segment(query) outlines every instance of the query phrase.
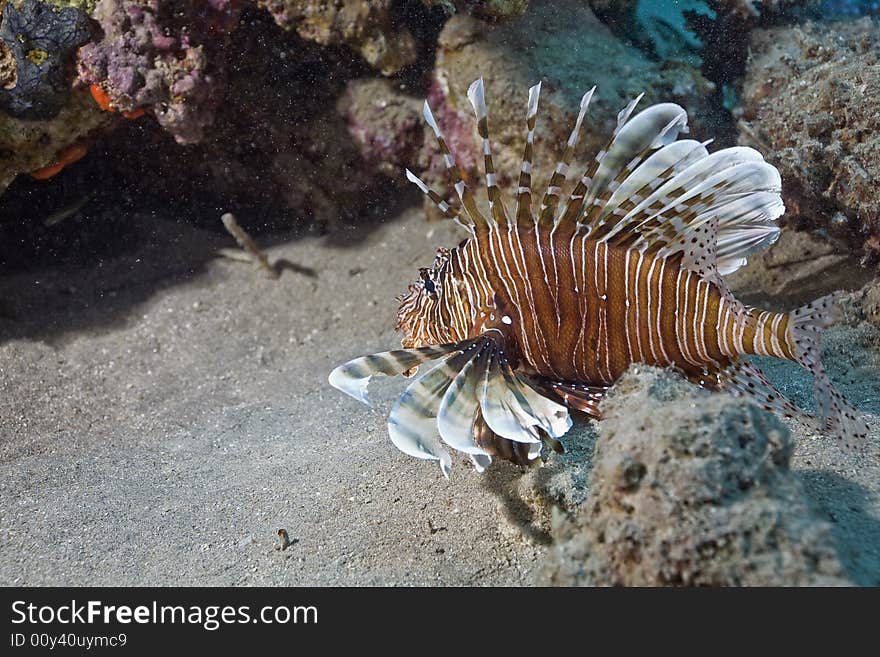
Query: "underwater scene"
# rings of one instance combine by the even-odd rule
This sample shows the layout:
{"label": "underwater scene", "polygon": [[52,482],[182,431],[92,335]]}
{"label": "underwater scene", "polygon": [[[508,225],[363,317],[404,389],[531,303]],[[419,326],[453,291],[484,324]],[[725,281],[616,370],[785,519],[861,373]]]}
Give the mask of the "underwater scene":
{"label": "underwater scene", "polygon": [[880,586],[880,0],[0,0],[0,586]]}

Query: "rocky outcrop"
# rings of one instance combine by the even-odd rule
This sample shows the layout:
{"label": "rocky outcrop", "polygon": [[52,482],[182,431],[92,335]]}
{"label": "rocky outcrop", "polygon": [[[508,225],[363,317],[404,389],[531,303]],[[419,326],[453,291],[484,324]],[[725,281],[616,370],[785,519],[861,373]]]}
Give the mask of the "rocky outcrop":
{"label": "rocky outcrop", "polygon": [[196,143],[204,137],[224,96],[228,32],[236,27],[242,4],[241,0],[214,0],[208,3],[192,0],[183,3],[166,0],[99,0],[94,12],[103,32],[103,38],[98,42],[85,46],[80,53],[80,72],[82,80],[92,87],[98,101],[111,109],[134,116],[146,111],[180,143]]}
{"label": "rocky outcrop", "polygon": [[779,420],[745,400],[701,391],[668,372],[641,367],[631,369],[617,384],[604,406],[606,417],[600,424],[589,485],[589,496],[574,518],[561,524],[550,563],[544,571],[544,582],[558,585],[737,586],[848,585],[835,551],[829,523],[814,517],[798,480],[788,468],[794,445],[786,428]]}
{"label": "rocky outcrop", "polygon": [[740,143],[757,147],[781,171],[787,211],[786,220],[797,226],[817,227],[847,239],[874,259],[880,256],[880,200],[875,182],[880,179],[880,90],[880,32],[875,21],[867,18],[849,23],[837,23],[829,26],[814,24],[754,31],[750,47],[752,52],[743,89],[743,113],[740,125]]}
{"label": "rocky outcrop", "polygon": [[92,40],[98,33],[97,25],[82,11],[75,7],[58,8],[36,0],[24,0],[20,4],[9,3],[3,7],[0,23],[0,110],[15,118],[34,120],[45,120],[55,118],[69,98],[76,49]]}
{"label": "rocky outcrop", "polygon": [[352,0],[259,0],[258,4],[268,10],[280,26],[288,30],[295,30],[301,38],[326,46],[345,46],[357,53],[371,66],[385,75],[391,75],[415,61],[417,54],[416,44],[408,29],[395,21],[391,11],[392,0],[375,0],[368,2]]}

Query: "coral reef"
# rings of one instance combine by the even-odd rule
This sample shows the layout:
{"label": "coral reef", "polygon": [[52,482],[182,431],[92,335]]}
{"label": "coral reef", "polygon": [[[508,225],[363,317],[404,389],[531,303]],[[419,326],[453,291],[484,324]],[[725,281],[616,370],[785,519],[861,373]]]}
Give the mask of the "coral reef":
{"label": "coral reef", "polygon": [[[108,147],[112,160],[107,164],[138,183],[143,192],[205,211],[220,206],[234,211],[244,226],[251,228],[252,217],[275,217],[280,222],[328,224],[355,213],[376,198],[367,194],[378,181],[374,167],[365,164],[345,118],[335,109],[351,75],[338,60],[326,58],[320,48],[285,32],[264,12],[253,11],[229,37],[229,51],[236,53],[236,66],[229,68],[224,88],[228,97],[247,101],[224,103],[217,108],[213,125],[199,143],[180,146],[149,122],[129,122],[109,138]],[[361,109],[349,107],[347,111],[359,116]],[[374,103],[379,99],[363,98],[364,102]]]}
{"label": "coral reef", "polygon": [[[481,75],[485,79],[489,117],[499,184],[506,187],[515,186],[525,137],[525,109],[528,87],[543,80],[536,134],[534,187],[545,184],[574,122],[582,93],[598,85],[575,157],[575,169],[583,165],[582,154],[596,152],[612,129],[620,108],[644,91],[643,108],[652,102],[677,101],[690,111],[695,135],[705,134],[698,122],[716,120],[706,98],[714,88],[692,67],[677,64],[657,65],[636,49],[624,45],[583,3],[572,0],[532,0],[525,15],[494,26],[466,15],[452,16],[440,35],[434,78],[428,97],[450,146],[466,173],[475,181],[480,174],[479,149],[473,112],[465,93],[470,83]],[[435,150],[425,177],[439,189],[444,189],[440,152]]]}
{"label": "coral reef", "polygon": [[877,100],[880,96],[880,31],[869,17],[852,22],[829,25],[812,24],[758,30],[753,34],[747,75],[743,87],[743,111],[740,126],[740,143],[759,147],[781,172],[788,219],[798,226],[817,227],[848,238],[857,246],[862,246],[872,259],[880,255],[880,200],[875,182],[880,178],[880,114]]}
{"label": "coral reef", "polygon": [[468,13],[485,18],[501,20],[517,16],[525,12],[529,4],[529,0],[422,0],[427,6],[440,6],[444,8],[450,13],[456,12]]}
{"label": "coral reef", "polygon": [[80,52],[80,74],[85,83],[99,86],[119,111],[128,112],[145,109],[180,143],[194,143],[201,140],[223,98],[228,32],[236,25],[242,4],[241,0],[213,0],[208,3],[192,0],[182,3],[169,0],[99,0],[94,13],[104,33],[102,41],[84,46]]}
{"label": "coral reef", "polygon": [[83,140],[90,140],[92,135],[102,133],[112,122],[111,117],[99,109],[86,90],[74,90],[56,117],[50,120],[34,121],[14,118],[0,111],[0,195],[18,174],[37,171],[57,163],[66,150]]}
{"label": "coral reef", "polygon": [[678,59],[702,66],[703,73],[710,79],[719,83],[731,82],[742,73],[747,52],[748,33],[756,27],[777,21],[795,10],[815,4],[816,0],[766,0],[759,2],[752,0],[679,0],[672,2],[665,0],[590,0],[590,6],[619,34],[624,35],[652,56],[661,59]]}
{"label": "coral reef", "polygon": [[562,522],[553,557],[544,572],[544,583],[563,585],[849,585],[835,551],[830,525],[814,516],[798,481],[788,467],[794,444],[781,421],[744,400],[722,395],[709,395],[669,373],[648,367],[628,371],[604,406],[606,419],[600,424],[588,499],[574,519]]}
{"label": "coral reef", "polygon": [[24,0],[20,3],[6,3],[0,24],[0,63],[0,109],[16,118],[33,120],[54,118],[60,112],[70,93],[70,71],[75,50],[92,40],[97,35],[97,27],[87,14],[75,7],[58,8],[36,0]]}
{"label": "coral reef", "polygon": [[348,131],[364,162],[377,172],[388,176],[397,181],[403,181],[402,171],[406,167],[412,167],[418,160],[425,135],[421,112],[421,100],[399,91],[393,83],[384,79],[367,79],[352,80],[347,86],[345,93],[338,103],[338,111],[346,120]]}
{"label": "coral reef", "polygon": [[294,29],[302,38],[326,46],[345,45],[361,55],[366,62],[385,75],[391,75],[415,61],[417,56],[415,40],[405,26],[398,25],[391,14],[392,0],[376,0],[369,2],[356,0],[258,0],[258,4],[268,10],[279,25],[288,30]]}

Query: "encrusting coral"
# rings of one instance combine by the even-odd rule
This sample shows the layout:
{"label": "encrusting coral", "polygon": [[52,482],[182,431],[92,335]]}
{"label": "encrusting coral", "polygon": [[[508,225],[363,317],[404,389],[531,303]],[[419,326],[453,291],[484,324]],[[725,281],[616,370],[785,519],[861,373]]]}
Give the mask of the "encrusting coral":
{"label": "encrusting coral", "polygon": [[781,173],[788,220],[799,226],[820,228],[849,239],[873,259],[880,255],[880,196],[877,192],[877,182],[880,178],[880,104],[880,32],[874,20],[867,17],[853,22],[828,25],[812,24],[755,31],[750,44],[751,55],[743,88],[743,110],[740,125],[740,143],[759,146]]}
{"label": "encrusting coral", "polygon": [[239,0],[186,1],[182,3],[169,0],[99,0],[94,13],[105,35],[99,42],[86,45],[80,51],[80,75],[87,84],[98,86],[115,108],[122,112],[148,111],[180,143],[198,142],[212,123],[217,108],[223,100],[227,52],[224,46],[228,33],[236,26],[243,2]]}
{"label": "encrusting coral", "polygon": [[784,424],[745,400],[722,396],[708,396],[664,371],[641,367],[631,368],[602,407],[607,417],[600,423],[587,499],[573,519],[561,523],[553,555],[545,568],[542,583],[560,585],[691,586],[742,586],[849,585],[836,552],[830,524],[814,516],[799,481],[788,468],[794,445]]}
{"label": "encrusting coral", "polygon": [[416,60],[416,43],[406,27],[395,23],[391,14],[392,0],[375,0],[368,2],[354,0],[258,0],[259,5],[266,8],[280,26],[288,30],[295,30],[301,38],[326,46],[344,45],[356,52],[371,66],[385,75],[392,75]]}
{"label": "encrusting coral", "polygon": [[55,118],[70,95],[70,73],[76,49],[90,41],[97,32],[97,25],[80,9],[73,7],[58,9],[52,5],[34,0],[23,0],[19,3],[6,3],[0,24],[0,79],[0,109],[16,118],[33,120]]}

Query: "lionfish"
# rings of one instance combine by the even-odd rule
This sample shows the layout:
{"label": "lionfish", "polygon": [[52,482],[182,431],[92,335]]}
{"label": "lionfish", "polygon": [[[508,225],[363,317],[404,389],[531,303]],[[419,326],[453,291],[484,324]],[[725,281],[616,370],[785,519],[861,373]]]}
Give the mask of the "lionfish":
{"label": "lionfish", "polygon": [[561,452],[560,438],[571,428],[570,408],[601,418],[599,404],[612,384],[634,363],[673,368],[701,387],[750,397],[762,407],[790,417],[802,415],[745,356],[755,354],[795,361],[813,373],[817,408],[828,431],[846,448],[857,448],[866,438],[867,426],[831,384],[820,357],[820,337],[839,314],[832,294],[787,314],[749,307],[736,300],[722,277],[744,266],[747,257],[775,242],[781,229],[774,222],[784,212],[779,172],[751,147],[733,147],[708,153],[708,143],[677,138],[688,131],[686,110],[673,103],[656,104],[634,115],[639,96],[618,113],[616,129],[563,202],[562,190],[594,89],[583,95],[577,119],[537,211],[533,211],[532,159],[540,83],[528,90],[526,137],[513,214],[508,212],[497,183],[490,142],[483,81],[479,78],[468,89],[482,143],[489,213],[482,211],[454,159],[427,102],[422,114],[434,133],[461,206],[455,208],[410,171],[405,174],[443,213],[469,231],[469,237],[455,248],[438,250],[432,267],[422,269],[400,304],[396,328],[403,333],[402,349],[357,358],[335,369],[328,378],[332,386],[368,404],[367,385],[374,374],[413,376],[420,365],[426,366],[393,405],[387,424],[391,440],[400,450],[417,458],[436,460],[447,477],[452,462],[446,446],[468,454],[480,472],[497,456],[523,465],[539,457],[544,445]]}

